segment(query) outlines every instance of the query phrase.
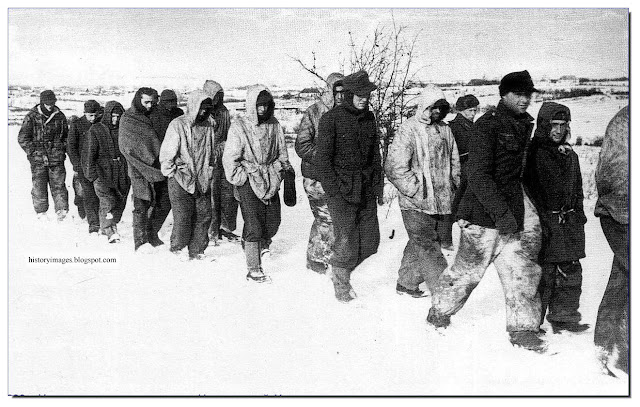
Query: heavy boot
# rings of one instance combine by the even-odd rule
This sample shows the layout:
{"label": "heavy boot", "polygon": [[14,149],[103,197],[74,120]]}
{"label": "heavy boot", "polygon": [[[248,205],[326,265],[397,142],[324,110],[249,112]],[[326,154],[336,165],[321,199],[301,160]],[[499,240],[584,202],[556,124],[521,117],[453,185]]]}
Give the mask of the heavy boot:
{"label": "heavy boot", "polygon": [[133,217],[132,221],[133,227],[134,247],[137,251],[139,247],[149,242],[147,220],[145,214],[142,214],[133,212]]}
{"label": "heavy boot", "polygon": [[250,242],[246,241],[244,246],[248,272],[247,277],[246,275],[247,280],[251,280],[260,283],[268,282],[270,281],[269,277],[265,275],[262,269],[261,265],[260,246],[260,242]]}
{"label": "heavy boot", "polygon": [[539,353],[544,353],[547,348],[547,344],[539,337],[541,333],[530,331],[517,331],[513,332],[509,332],[510,341],[514,347],[519,347]]}
{"label": "heavy boot", "polygon": [[341,302],[348,302],[356,298],[355,292],[354,292],[350,283],[350,277],[351,271],[344,268],[336,267],[332,267],[332,273],[331,278],[334,285],[335,293],[336,298]]}

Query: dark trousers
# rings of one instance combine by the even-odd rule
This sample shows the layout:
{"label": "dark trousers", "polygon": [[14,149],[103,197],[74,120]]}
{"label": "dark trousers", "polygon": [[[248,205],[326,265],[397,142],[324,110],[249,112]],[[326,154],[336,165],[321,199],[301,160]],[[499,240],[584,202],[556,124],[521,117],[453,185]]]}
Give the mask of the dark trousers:
{"label": "dark trousers", "polygon": [[219,165],[214,168],[213,177],[211,185],[211,199],[212,215],[211,224],[209,230],[210,234],[216,234],[221,227],[228,231],[234,231],[237,227],[236,223],[238,208],[238,203],[234,196],[233,185],[227,181],[223,167]]}
{"label": "dark trousers", "polygon": [[86,218],[89,225],[89,232],[97,232],[100,228],[99,212],[100,202],[92,182],[86,179],[81,171],[73,177],[73,186],[75,195],[74,199],[74,203],[78,208],[78,212],[81,218]]}
{"label": "dark trousers", "polygon": [[346,269],[350,271],[354,269],[364,260],[377,252],[380,240],[380,235],[375,198],[360,204],[349,203],[340,196],[328,197],[327,202],[330,214],[333,220],[335,241],[333,249],[334,253],[329,262],[332,266]]}
{"label": "dark trousers", "polygon": [[115,226],[119,223],[126,205],[126,200],[128,195],[129,189],[123,194],[115,188],[108,187],[102,180],[98,179],[93,182],[93,189],[94,189],[99,201],[99,214],[100,228],[105,235],[109,237],[116,232]]}
{"label": "dark trousers", "polygon": [[50,189],[54,204],[55,211],[64,210],[68,211],[69,207],[68,202],[68,191],[65,183],[66,177],[65,163],[45,165],[44,164],[31,162],[32,182],[32,190],[31,192],[33,205],[36,213],[46,213],[49,207],[48,192],[48,188]]}
{"label": "dark trousers", "polygon": [[611,217],[601,217],[600,220],[603,232],[614,254],[610,277],[598,310],[594,338],[595,345],[599,346],[608,356],[617,355],[616,367],[628,373],[629,333],[629,225],[619,223]]}
{"label": "dark trousers", "polygon": [[134,240],[135,249],[148,242],[157,240],[157,236],[168,214],[171,210],[171,204],[168,193],[167,180],[154,183],[154,201],[143,200],[134,196],[133,222]]}
{"label": "dark trousers", "polygon": [[211,220],[210,190],[204,193],[202,193],[197,186],[193,194],[192,194],[183,189],[175,179],[172,177],[168,179],[168,188],[174,220],[171,236],[171,251],[181,250],[185,247],[188,247],[189,255],[192,256],[203,253],[207,247],[209,242],[208,230]]}
{"label": "dark trousers", "polygon": [[441,251],[441,239],[438,225],[442,223],[439,216],[428,214],[413,210],[401,210],[402,216],[409,240],[405,248],[399,272],[398,284],[410,289],[416,289],[421,282],[426,281],[428,289],[433,292],[437,284],[438,279],[447,266],[447,262]]}
{"label": "dark trousers", "polygon": [[259,199],[254,193],[248,180],[244,185],[236,188],[240,199],[240,207],[244,223],[242,234],[243,240],[247,242],[261,242],[263,246],[268,246],[273,236],[277,233],[281,220],[281,206],[278,192],[266,204]]}
{"label": "dark trousers", "polygon": [[540,294],[542,305],[541,325],[544,321],[545,313],[547,319],[550,323],[559,322],[579,322],[582,316],[578,310],[581,293],[582,277],[582,268],[580,262],[576,260],[571,262],[553,263],[545,263],[541,264],[542,274],[538,290]]}

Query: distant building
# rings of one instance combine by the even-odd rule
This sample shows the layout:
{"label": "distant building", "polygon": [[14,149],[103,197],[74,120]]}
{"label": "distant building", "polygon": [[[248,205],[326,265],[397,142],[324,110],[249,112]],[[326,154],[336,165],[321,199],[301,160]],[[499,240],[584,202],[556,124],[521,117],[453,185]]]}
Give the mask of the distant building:
{"label": "distant building", "polygon": [[305,88],[300,92],[298,96],[301,98],[315,98],[321,95],[320,90],[316,88]]}
{"label": "distant building", "polygon": [[566,86],[575,86],[579,84],[579,80],[576,76],[572,75],[564,75],[559,78],[557,82],[559,85]]}

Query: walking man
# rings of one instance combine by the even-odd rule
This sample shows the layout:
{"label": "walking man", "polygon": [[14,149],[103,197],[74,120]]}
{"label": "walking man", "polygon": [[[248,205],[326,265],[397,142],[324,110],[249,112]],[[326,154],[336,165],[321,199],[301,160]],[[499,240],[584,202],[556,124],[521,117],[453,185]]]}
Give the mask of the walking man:
{"label": "walking man", "polygon": [[84,115],[79,118],[72,119],[69,128],[69,133],[67,143],[67,153],[72,164],[74,173],[73,180],[73,185],[75,194],[74,203],[77,207],[79,216],[83,219],[86,217],[89,225],[89,234],[96,233],[100,230],[98,211],[99,209],[99,200],[93,187],[93,183],[86,178],[83,171],[83,164],[82,162],[83,154],[86,153],[87,141],[86,133],[93,124],[100,121],[98,116],[101,106],[96,100],[89,100],[84,103]]}
{"label": "walking man", "polygon": [[545,350],[545,344],[539,337],[539,325],[541,309],[540,298],[537,291],[542,269],[536,262],[541,243],[541,230],[538,215],[530,199],[524,191],[521,179],[525,149],[533,128],[533,118],[526,112],[535,89],[528,71],[510,73],[502,78],[499,88],[501,99],[495,111],[486,113],[476,123],[476,135],[470,139],[468,169],[469,182],[457,213],[461,230],[460,244],[453,266],[441,274],[426,321],[436,327],[446,328],[450,323],[450,317],[462,308],[469,296],[480,281],[489,265],[494,264],[498,272],[505,296],[507,330],[513,345],[540,352]]}
{"label": "walking man", "polygon": [[409,241],[405,248],[396,288],[397,294],[407,294],[417,298],[422,297],[426,294],[418,287],[424,281],[431,293],[436,286],[438,278],[448,265],[441,251],[443,244],[451,244],[451,212],[453,199],[460,180],[460,167],[457,146],[450,128],[442,120],[450,109],[442,91],[431,84],[422,93],[415,116],[402,123],[390,146],[385,167],[387,177],[400,193],[399,202],[405,227],[409,236]]}
{"label": "walking man", "polygon": [[307,268],[321,274],[326,273],[331,255],[334,242],[333,224],[326,201],[326,194],[318,178],[317,170],[314,161],[317,149],[317,138],[320,119],[325,113],[342,103],[344,89],[342,85],[343,74],[333,73],[326,78],[327,87],[321,99],[309,107],[305,112],[301,120],[295,144],[296,153],[302,158],[301,168],[304,179],[303,184],[314,217],[307,248]]}
{"label": "walking man", "polygon": [[248,271],[247,279],[257,282],[266,282],[270,280],[262,268],[262,253],[268,253],[271,240],[278,230],[281,220],[281,206],[278,192],[282,178],[282,171],[291,171],[286,144],[281,125],[273,115],[275,104],[269,90],[263,85],[254,85],[248,89],[246,100],[246,113],[232,122],[223,155],[223,166],[228,181],[235,186],[244,222],[242,234]]}
{"label": "walking man", "polygon": [[158,238],[158,233],[171,209],[166,180],[160,169],[159,157],[161,142],[150,116],[156,105],[158,97],[157,92],[151,88],[144,87],[137,90],[130,108],[123,114],[119,128],[119,148],[126,160],[133,193],[133,217],[134,247],[136,251],[147,252],[164,243]]}
{"label": "walking man", "polygon": [[315,161],[322,186],[326,192],[329,211],[333,221],[335,238],[334,253],[329,261],[332,266],[332,278],[336,298],[342,302],[349,302],[356,297],[350,282],[350,277],[353,270],[367,258],[377,252],[380,236],[377,214],[377,198],[382,180],[381,158],[375,117],[368,109],[371,92],[378,87],[369,81],[367,72],[359,71],[344,78],[342,82],[345,91],[343,103],[323,115],[320,120]]}
{"label": "walking man", "polygon": [[479,101],[474,95],[466,95],[459,98],[456,103],[456,109],[458,112],[455,118],[448,123],[450,127],[456,142],[460,159],[461,170],[460,175],[460,186],[457,190],[452,207],[452,213],[455,215],[461,199],[466,189],[467,181],[467,172],[468,150],[469,140],[473,135],[473,131],[474,119],[478,109]]}
{"label": "walking man", "polygon": [[614,255],[609,280],[598,310],[594,338],[602,362],[612,374],[629,373],[629,198],[629,105],[617,113],[607,126],[596,172],[596,182],[598,197],[594,214],[600,218],[601,226],[610,247]]}
{"label": "walking man", "polygon": [[57,100],[53,91],[45,90],[40,95],[40,103],[33,107],[25,117],[18,135],[18,142],[27,155],[31,167],[32,177],[32,200],[35,211],[39,219],[44,219],[49,206],[48,193],[48,187],[51,192],[58,221],[63,221],[68,212],[68,193],[65,183],[66,175],[65,164],[68,126],[66,117],[55,104]]}
{"label": "walking man", "polygon": [[125,206],[130,187],[126,161],[119,148],[119,124],[125,108],[117,101],[108,101],[104,109],[102,120],[91,127],[86,135],[87,148],[83,158],[85,178],[94,184],[92,186],[99,200],[99,215],[101,232],[106,236],[109,243],[120,243],[120,236],[117,229],[117,225],[121,219]]}
{"label": "walking man", "polygon": [[241,239],[232,232],[236,229],[236,224],[238,209],[238,202],[235,198],[233,185],[226,179],[222,159],[223,154],[231,122],[230,114],[223,102],[224,98],[224,91],[220,84],[212,80],[206,80],[203,89],[213,101],[214,106],[211,115],[213,122],[215,134],[214,143],[214,170],[211,187],[211,195],[212,217],[209,232],[210,239],[217,243],[223,237],[232,242],[237,242]]}
{"label": "walking man", "polygon": [[208,230],[211,220],[210,189],[214,166],[214,132],[213,121],[210,116],[213,109],[213,101],[203,90],[197,90],[190,93],[188,101],[188,113],[173,120],[168,128],[160,150],[160,159],[162,174],[168,177],[168,186],[174,220],[171,238],[171,252],[180,256],[182,250],[187,246],[189,259],[205,259],[204,252],[209,243]]}

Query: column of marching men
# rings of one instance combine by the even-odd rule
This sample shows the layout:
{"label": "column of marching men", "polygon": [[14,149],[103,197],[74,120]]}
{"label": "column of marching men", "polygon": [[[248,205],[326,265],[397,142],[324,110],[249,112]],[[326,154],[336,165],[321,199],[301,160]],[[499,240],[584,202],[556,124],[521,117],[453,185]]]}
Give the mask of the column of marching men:
{"label": "column of marching men", "polygon": [[[554,333],[586,331],[579,312],[585,242],[582,179],[578,157],[569,143],[571,112],[565,105],[544,101],[535,121],[527,112],[535,88],[528,71],[513,72],[502,78],[499,86],[500,102],[474,122],[480,101],[473,95],[461,96],[456,103],[457,116],[447,124],[444,120],[451,108],[442,91],[430,84],[420,94],[415,115],[402,122],[390,145],[383,169],[375,115],[369,110],[370,95],[377,87],[363,70],[350,75],[330,74],[323,97],[304,112],[294,147],[302,162],[303,185],[314,217],[306,254],[307,269],[330,276],[338,301],[349,302],[357,298],[350,277],[361,262],[377,252],[380,236],[377,212],[383,193],[383,172],[397,190],[402,217],[409,238],[398,272],[396,293],[417,298],[432,296],[426,324],[441,330],[463,306],[491,263],[498,271],[505,298],[507,331],[513,345],[542,353],[546,348],[542,326],[546,317]],[[68,153],[74,171],[73,185],[79,216],[87,220],[90,234],[103,234],[110,243],[119,243],[118,225],[130,190],[133,196],[133,234],[135,251],[144,253],[164,243],[157,235],[171,209],[174,220],[169,250],[182,259],[204,260],[209,240],[241,241],[247,262],[247,280],[258,282],[270,281],[261,264],[281,223],[280,185],[294,179],[282,128],[274,115],[274,97],[264,85],[248,88],[245,113],[232,119],[223,101],[224,91],[218,82],[207,80],[203,88],[189,93],[186,113],[179,109],[174,91],[139,88],[128,110],[114,100],[103,106],[91,99],[84,104],[84,116],[72,119],[69,127],[52,91],[41,92],[40,102],[26,116],[17,138],[31,163],[33,205],[38,217],[47,216],[49,186],[58,220],[63,220],[69,211],[64,162]],[[609,368],[628,372],[628,106],[610,120],[595,176],[599,195],[595,210],[614,255],[610,279],[600,306],[595,329],[595,342]],[[461,235],[451,268],[444,257],[453,255],[452,226],[457,221]],[[238,205],[245,221],[241,238],[235,234]],[[285,204],[295,204],[295,191],[285,183]]]}

